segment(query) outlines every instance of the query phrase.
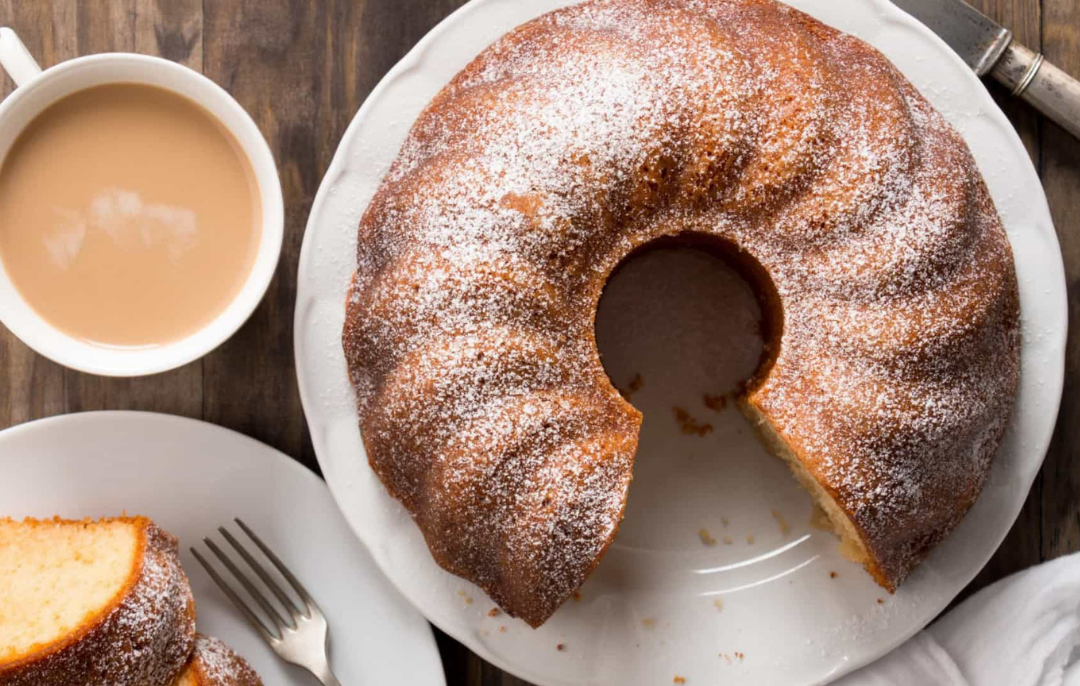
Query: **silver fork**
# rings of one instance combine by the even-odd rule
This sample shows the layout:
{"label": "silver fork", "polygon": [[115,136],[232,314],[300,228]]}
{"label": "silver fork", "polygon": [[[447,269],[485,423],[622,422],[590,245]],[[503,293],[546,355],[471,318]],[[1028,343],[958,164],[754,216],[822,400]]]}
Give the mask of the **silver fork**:
{"label": "silver fork", "polygon": [[191,552],[219,587],[242,613],[253,627],[283,660],[309,670],[325,686],[341,686],[330,667],[327,652],[328,624],[322,612],[303,586],[278,558],[240,519],[236,517],[235,521],[290,584],[305,606],[302,612],[260,563],[222,526],[217,530],[280,602],[289,617],[287,621],[272,605],[263,593],[211,539],[203,538],[204,543],[239,582],[261,608],[274,627],[268,626],[193,546]]}

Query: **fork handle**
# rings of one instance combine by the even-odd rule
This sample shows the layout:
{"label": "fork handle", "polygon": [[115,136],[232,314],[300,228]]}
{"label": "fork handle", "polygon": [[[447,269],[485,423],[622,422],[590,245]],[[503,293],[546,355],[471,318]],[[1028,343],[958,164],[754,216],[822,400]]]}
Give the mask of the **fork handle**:
{"label": "fork handle", "polygon": [[328,662],[325,662],[322,668],[318,671],[313,671],[314,676],[325,686],[341,686],[340,682],[332,672]]}

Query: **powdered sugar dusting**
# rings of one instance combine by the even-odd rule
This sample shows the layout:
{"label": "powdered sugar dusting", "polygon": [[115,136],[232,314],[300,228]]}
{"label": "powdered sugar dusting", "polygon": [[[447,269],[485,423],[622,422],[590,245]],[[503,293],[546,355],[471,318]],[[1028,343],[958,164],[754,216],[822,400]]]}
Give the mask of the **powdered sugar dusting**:
{"label": "powdered sugar dusting", "polygon": [[614,535],[622,510],[640,417],[611,387],[598,361],[592,330],[596,305],[608,273],[634,249],[658,238],[690,233],[715,237],[748,253],[768,274],[784,317],[779,358],[750,398],[852,516],[888,579],[897,582],[953,527],[978,493],[1010,409],[1018,374],[1018,305],[1011,253],[981,178],[960,138],[882,56],[861,42],[769,0],[595,0],[537,18],[495,43],[446,87],[419,119],[361,222],[356,276],[349,298],[344,340],[368,454],[376,471],[417,518],[439,563],[485,587],[507,611],[538,625],[584,579]]}

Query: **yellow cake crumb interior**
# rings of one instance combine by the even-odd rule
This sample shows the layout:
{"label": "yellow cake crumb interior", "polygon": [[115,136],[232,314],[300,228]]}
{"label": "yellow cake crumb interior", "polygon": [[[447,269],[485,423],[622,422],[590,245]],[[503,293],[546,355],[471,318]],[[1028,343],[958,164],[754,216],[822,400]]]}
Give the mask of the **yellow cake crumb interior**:
{"label": "yellow cake crumb interior", "polygon": [[0,599],[0,663],[22,656],[38,644],[47,644],[69,632],[116,597],[136,569],[135,558],[138,549],[139,527],[130,521],[79,522],[23,521],[0,520]]}
{"label": "yellow cake crumb interior", "polygon": [[764,443],[769,452],[781,459],[788,465],[800,486],[810,494],[817,505],[826,515],[831,529],[840,539],[839,549],[842,555],[855,562],[865,565],[870,559],[862,539],[854,525],[838,504],[808,471],[804,465],[790,449],[764,416],[748,402],[741,400],[739,406]]}

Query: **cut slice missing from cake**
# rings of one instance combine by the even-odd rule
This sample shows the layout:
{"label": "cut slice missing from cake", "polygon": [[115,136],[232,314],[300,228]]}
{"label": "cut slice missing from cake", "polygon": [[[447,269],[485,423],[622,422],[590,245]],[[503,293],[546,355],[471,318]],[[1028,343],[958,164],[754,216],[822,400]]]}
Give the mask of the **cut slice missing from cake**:
{"label": "cut slice missing from cake", "polygon": [[757,409],[748,397],[739,397],[738,407],[771,453],[787,464],[800,486],[810,494],[821,515],[819,522],[839,538],[838,550],[845,558],[862,565],[877,583],[891,592],[895,591],[895,584],[883,573],[866,547],[863,538],[856,525],[828,489],[814,478],[797,454],[782,437],[764,414]]}
{"label": "cut slice missing from cake", "polygon": [[194,642],[195,607],[190,587],[179,563],[176,539],[142,516],[95,520],[0,520],[0,686],[167,686],[173,683],[190,655]]}
{"label": "cut slice missing from cake", "polygon": [[262,686],[262,682],[256,673],[246,661],[218,639],[201,635],[196,636],[195,646],[192,655],[174,686]]}

